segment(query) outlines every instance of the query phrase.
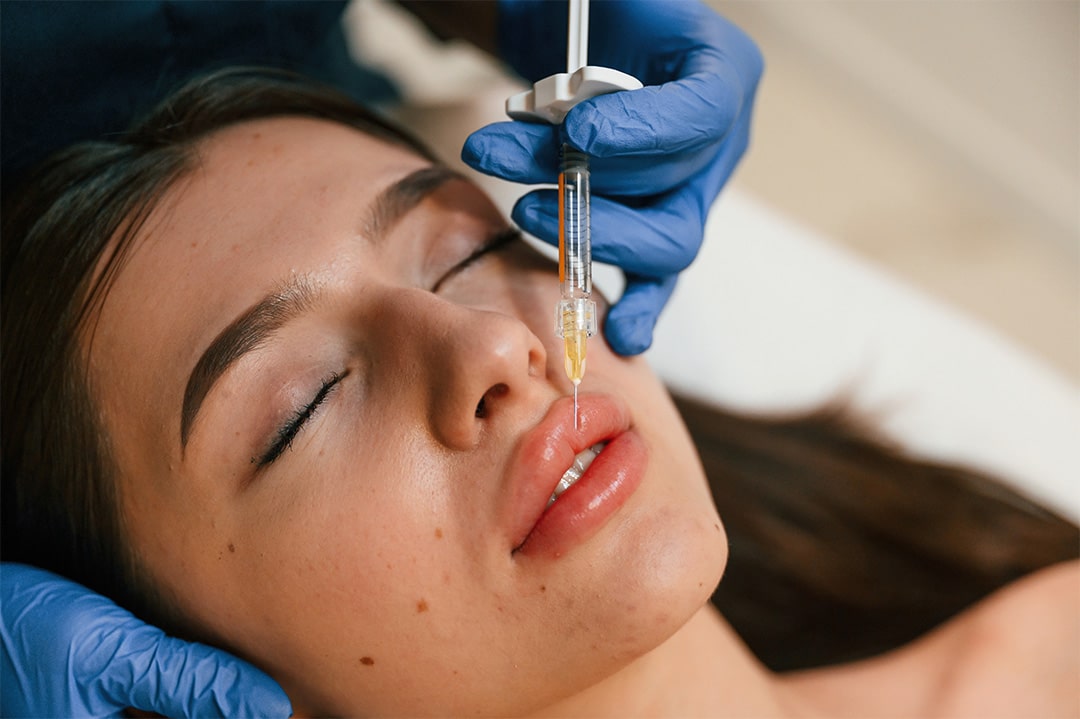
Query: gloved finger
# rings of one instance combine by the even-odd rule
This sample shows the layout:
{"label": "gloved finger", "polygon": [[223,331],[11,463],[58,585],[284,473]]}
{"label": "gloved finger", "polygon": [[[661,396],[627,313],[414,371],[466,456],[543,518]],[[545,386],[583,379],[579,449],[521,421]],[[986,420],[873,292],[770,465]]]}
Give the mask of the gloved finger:
{"label": "gloved finger", "polygon": [[118,657],[125,675],[130,672],[130,686],[124,691],[128,705],[168,716],[263,717],[289,717],[292,713],[291,702],[277,683],[263,672],[246,662],[206,645],[186,642],[165,635],[144,624],[145,636],[139,638],[136,632],[118,650]]}
{"label": "gloved finger", "polygon": [[587,100],[570,110],[560,134],[551,126],[510,122],[494,123],[471,134],[462,150],[462,159],[477,170],[512,181],[533,184],[555,181],[559,143],[566,141],[592,156],[592,184],[598,193],[644,197],[665,192],[695,174],[711,161],[737,121],[748,114],[763,67],[759,50],[737,27],[729,26],[730,46],[726,50],[713,47],[698,48],[682,61],[682,78],[632,91],[612,93]]}
{"label": "gloved finger", "polygon": [[[499,122],[483,127],[470,135],[463,146],[461,156],[464,162],[478,171],[511,181],[527,184],[547,184],[556,182],[559,167],[560,129],[552,126],[518,122]],[[705,148],[669,154],[614,156],[590,159],[590,181],[594,193],[626,196],[646,196],[662,193],[680,184],[711,162],[718,152],[719,144]]]}
{"label": "gloved finger", "polygon": [[[54,676],[51,648],[48,639],[55,622],[51,616],[47,621],[38,608],[42,603],[39,595],[50,592],[48,586],[42,587],[42,583],[53,576],[32,567],[11,563],[2,563],[0,578],[0,618],[0,659],[0,676],[2,688],[0,692],[0,716],[33,716],[41,713],[42,707],[65,707],[66,687],[59,685]],[[47,631],[36,630],[42,624]]]}
{"label": "gloved finger", "polygon": [[[615,265],[632,274],[657,277],[679,272],[687,267],[697,254],[703,237],[704,213],[696,195],[676,191],[662,197],[652,204],[632,208],[620,202],[593,195],[591,202],[591,247],[593,260]],[[552,245],[558,243],[558,193],[554,190],[536,190],[520,198],[512,210],[511,217],[523,230]]]}
{"label": "gloved finger", "polygon": [[570,110],[564,121],[566,137],[575,146],[595,158],[635,156],[660,159],[674,155],[697,153],[723,139],[742,111],[747,92],[740,77],[729,66],[718,64],[713,71],[695,73],[665,84],[598,96],[582,102]]}
{"label": "gloved finger", "polygon": [[[104,615],[106,623],[118,607],[107,599],[67,579],[28,565],[4,563],[2,580],[3,674],[2,713],[6,716],[74,715],[87,716],[118,716],[124,705],[108,701],[96,686],[87,686],[84,656],[97,650],[92,633]],[[93,663],[96,668],[107,664],[107,659],[96,658]]]}
{"label": "gloved finger", "polygon": [[[265,673],[218,650],[170,638],[105,597],[74,582],[33,567],[4,564],[4,654],[20,652],[33,658],[36,669],[48,675],[48,689],[36,680],[34,691],[48,691],[48,698],[36,697],[47,706],[68,707],[67,711],[98,716],[119,715],[120,710],[129,706],[170,716],[289,716],[292,707],[283,691]],[[10,704],[4,696],[5,715]],[[8,627],[19,627],[9,634]]]}
{"label": "gloved finger", "polygon": [[474,132],[465,140],[460,157],[469,166],[483,173],[511,181],[528,184],[555,183],[559,169],[559,127],[550,125],[511,121],[490,124]]}
{"label": "gloved finger", "polygon": [[626,356],[639,354],[651,346],[655,326],[659,316],[674,290],[678,276],[673,274],[659,278],[628,275],[623,295],[608,312],[604,322],[604,335],[609,344],[616,353]]}
{"label": "gloved finger", "polygon": [[594,197],[608,195],[630,207],[664,206],[678,196],[694,200],[686,207],[672,207],[673,210],[683,211],[695,208],[703,218],[748,147],[751,112],[749,106],[739,116],[722,141],[684,158],[673,155],[664,160],[642,156],[611,157],[590,160],[591,182]]}
{"label": "gloved finger", "polygon": [[[661,276],[684,270],[696,256],[702,242],[705,222],[711,206],[722,187],[726,184],[749,142],[750,113],[744,113],[713,162],[681,186],[667,193],[641,201],[634,198],[606,198],[593,193],[591,200],[592,253],[594,260],[618,266],[627,272],[651,276]],[[518,199],[510,216],[523,230],[552,245],[558,242],[558,193],[554,190],[542,189],[531,192]]]}

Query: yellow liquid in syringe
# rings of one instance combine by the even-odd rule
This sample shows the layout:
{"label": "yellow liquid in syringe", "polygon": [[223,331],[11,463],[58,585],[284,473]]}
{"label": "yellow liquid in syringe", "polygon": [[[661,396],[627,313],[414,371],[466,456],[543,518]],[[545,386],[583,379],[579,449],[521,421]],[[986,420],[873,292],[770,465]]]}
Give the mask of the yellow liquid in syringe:
{"label": "yellow liquid in syringe", "polygon": [[580,421],[578,414],[578,389],[586,369],[586,352],[588,332],[586,329],[578,329],[579,324],[572,310],[565,310],[562,315],[562,325],[564,344],[564,368],[573,385],[574,407],[574,428],[578,430]]}
{"label": "yellow liquid in syringe", "polygon": [[567,375],[575,386],[579,384],[584,376],[586,365],[586,332],[582,331],[568,333],[564,338],[565,350],[564,366]]}
{"label": "yellow liquid in syringe", "polygon": [[578,325],[573,311],[566,310],[563,314],[563,334],[565,351],[564,366],[567,376],[575,386],[580,383],[585,373],[586,365],[587,331],[583,329],[577,329]]}

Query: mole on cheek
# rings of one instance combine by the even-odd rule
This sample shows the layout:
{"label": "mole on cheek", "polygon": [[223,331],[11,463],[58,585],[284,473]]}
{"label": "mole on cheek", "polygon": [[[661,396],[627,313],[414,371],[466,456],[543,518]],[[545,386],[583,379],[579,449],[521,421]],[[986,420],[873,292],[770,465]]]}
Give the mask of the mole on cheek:
{"label": "mole on cheek", "polygon": [[373,657],[365,656],[360,658],[359,662],[363,665],[367,666],[371,666],[375,664]]}
{"label": "mole on cheek", "polygon": [[230,542],[229,542],[227,546],[229,552],[231,553],[235,553],[236,549],[234,543]]}
{"label": "mole on cheek", "polygon": [[429,608],[428,604],[425,599],[420,599],[417,603],[416,607],[417,613],[427,612]]}
{"label": "mole on cheek", "polygon": [[437,539],[441,539],[443,537],[443,533],[441,529],[442,528],[436,528],[434,534]]}

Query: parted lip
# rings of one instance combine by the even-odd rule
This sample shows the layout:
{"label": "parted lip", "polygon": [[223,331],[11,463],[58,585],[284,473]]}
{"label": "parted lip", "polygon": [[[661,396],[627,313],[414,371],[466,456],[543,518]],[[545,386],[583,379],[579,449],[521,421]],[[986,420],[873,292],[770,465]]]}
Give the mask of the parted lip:
{"label": "parted lip", "polygon": [[510,506],[508,532],[512,552],[520,548],[545,512],[552,492],[579,452],[598,443],[610,440],[631,428],[632,422],[628,407],[615,396],[595,393],[579,395],[579,425],[575,430],[572,398],[566,397],[556,400],[542,420],[522,436],[513,453],[506,477],[509,486]]}

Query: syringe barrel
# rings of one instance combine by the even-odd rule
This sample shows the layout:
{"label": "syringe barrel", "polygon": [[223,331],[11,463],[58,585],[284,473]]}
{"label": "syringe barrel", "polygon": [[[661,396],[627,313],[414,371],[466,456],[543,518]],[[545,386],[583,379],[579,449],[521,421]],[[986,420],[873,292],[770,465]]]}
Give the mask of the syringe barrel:
{"label": "syringe barrel", "polygon": [[590,194],[588,157],[583,153],[565,144],[561,147],[559,183],[560,201],[559,205],[560,221],[559,253],[561,290],[563,298],[589,298],[592,289],[591,274]]}

